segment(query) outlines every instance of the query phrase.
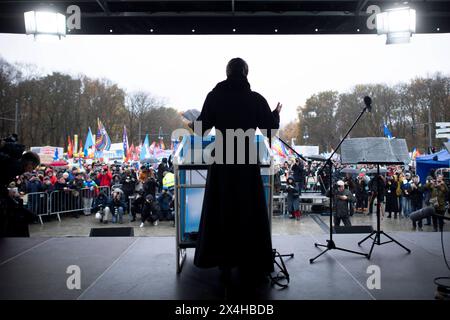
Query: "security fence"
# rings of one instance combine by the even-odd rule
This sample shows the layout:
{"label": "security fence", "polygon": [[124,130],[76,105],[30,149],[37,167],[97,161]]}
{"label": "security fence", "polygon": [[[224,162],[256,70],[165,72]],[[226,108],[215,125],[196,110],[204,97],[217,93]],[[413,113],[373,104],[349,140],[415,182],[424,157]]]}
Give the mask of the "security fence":
{"label": "security fence", "polygon": [[47,216],[56,215],[59,221],[61,221],[60,214],[72,212],[79,212],[83,211],[86,215],[90,213],[94,199],[101,193],[103,193],[109,197],[111,193],[111,188],[106,186],[102,187],[74,189],[55,190],[49,193],[43,192],[30,193],[25,195],[24,204],[34,215],[38,217],[41,224],[43,224],[42,216]]}

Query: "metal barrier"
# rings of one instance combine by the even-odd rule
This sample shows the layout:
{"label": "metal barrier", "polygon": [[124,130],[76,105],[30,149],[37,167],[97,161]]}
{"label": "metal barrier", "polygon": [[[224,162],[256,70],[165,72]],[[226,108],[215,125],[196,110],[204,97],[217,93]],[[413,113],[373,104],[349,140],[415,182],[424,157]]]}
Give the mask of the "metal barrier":
{"label": "metal barrier", "polygon": [[109,198],[111,194],[111,188],[103,185],[102,187],[75,189],[56,190],[50,193],[43,192],[31,193],[24,195],[24,204],[33,214],[38,216],[40,223],[43,224],[42,216],[47,216],[56,215],[59,221],[61,222],[60,214],[63,213],[82,211],[87,215],[90,213],[94,199],[101,193],[104,193]]}
{"label": "metal barrier", "polygon": [[[24,196],[26,196],[24,200],[26,208],[39,218],[40,223],[43,224],[42,216],[44,215],[48,215],[49,213],[49,209],[48,194],[45,192],[38,192],[34,193],[29,193]],[[60,222],[60,218],[58,214],[58,219]]]}

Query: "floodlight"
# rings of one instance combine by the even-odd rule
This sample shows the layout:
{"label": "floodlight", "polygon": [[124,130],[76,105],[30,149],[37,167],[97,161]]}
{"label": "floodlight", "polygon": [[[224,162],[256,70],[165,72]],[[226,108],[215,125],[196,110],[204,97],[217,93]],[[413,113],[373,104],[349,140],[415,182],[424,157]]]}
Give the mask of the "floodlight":
{"label": "floodlight", "polygon": [[408,43],[413,32],[415,34],[416,26],[416,11],[408,7],[400,8],[388,10],[385,12],[380,13],[376,15],[376,20],[377,32],[380,36],[380,34],[387,34],[387,39],[386,44]]}
{"label": "floodlight", "polygon": [[35,36],[46,35],[58,36],[59,38],[66,35],[66,18],[63,14],[55,12],[45,11],[29,11],[24,13],[26,35],[31,34]]}

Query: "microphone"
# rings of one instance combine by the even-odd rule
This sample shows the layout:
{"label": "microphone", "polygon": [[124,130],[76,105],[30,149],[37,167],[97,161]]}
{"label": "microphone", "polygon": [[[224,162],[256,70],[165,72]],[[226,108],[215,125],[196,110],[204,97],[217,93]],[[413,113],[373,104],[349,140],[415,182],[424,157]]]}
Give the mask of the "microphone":
{"label": "microphone", "polygon": [[412,212],[409,217],[412,221],[418,221],[434,215],[435,213],[435,209],[431,206],[429,206],[422,209]]}
{"label": "microphone", "polygon": [[372,106],[371,108],[372,99],[369,96],[365,96],[364,99],[364,103],[366,106],[368,112],[372,112],[371,111]]}

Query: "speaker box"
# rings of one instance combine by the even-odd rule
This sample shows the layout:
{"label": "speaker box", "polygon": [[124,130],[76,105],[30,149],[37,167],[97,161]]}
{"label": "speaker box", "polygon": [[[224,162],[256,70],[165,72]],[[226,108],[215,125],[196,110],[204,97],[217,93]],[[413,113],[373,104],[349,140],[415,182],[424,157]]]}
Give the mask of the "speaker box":
{"label": "speaker box", "polygon": [[113,227],[111,228],[91,228],[89,237],[134,237],[134,228],[130,227]]}
{"label": "speaker box", "polygon": [[361,234],[366,233],[370,233],[373,231],[373,227],[371,226],[352,226],[348,227],[344,226],[335,226],[334,229],[334,233],[337,234],[357,234],[355,233]]}

